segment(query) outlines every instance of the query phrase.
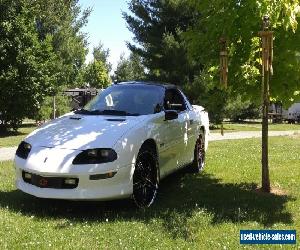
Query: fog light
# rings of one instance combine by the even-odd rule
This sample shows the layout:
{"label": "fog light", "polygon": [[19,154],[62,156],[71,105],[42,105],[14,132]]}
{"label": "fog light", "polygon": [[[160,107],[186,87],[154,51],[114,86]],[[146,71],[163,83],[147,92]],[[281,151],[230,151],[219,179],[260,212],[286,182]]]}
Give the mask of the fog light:
{"label": "fog light", "polygon": [[24,178],[27,179],[31,179],[32,175],[29,173],[24,173]]}
{"label": "fog light", "polygon": [[104,174],[100,174],[90,175],[89,179],[92,180],[97,180],[110,178],[114,177],[114,175],[118,172],[111,172]]}
{"label": "fog light", "polygon": [[76,183],[76,179],[65,179],[65,184],[71,185],[75,185]]}
{"label": "fog light", "polygon": [[107,177],[110,178],[114,176],[114,173],[113,172],[109,172],[108,174],[107,172]]}

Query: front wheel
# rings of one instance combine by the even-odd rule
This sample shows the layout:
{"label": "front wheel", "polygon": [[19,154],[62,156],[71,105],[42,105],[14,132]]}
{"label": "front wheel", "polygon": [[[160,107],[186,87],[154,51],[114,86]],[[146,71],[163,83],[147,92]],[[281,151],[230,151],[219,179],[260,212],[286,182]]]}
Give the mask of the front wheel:
{"label": "front wheel", "polygon": [[158,165],[156,157],[151,150],[144,149],[142,148],[138,155],[137,160],[135,165],[135,169],[133,177],[133,199],[137,207],[143,208],[144,207],[149,207],[154,201],[156,197],[158,189],[159,179],[158,169]]}
{"label": "front wheel", "polygon": [[205,138],[204,133],[205,132],[201,131],[199,136],[196,142],[194,152],[194,160],[191,167],[193,172],[197,173],[201,172],[204,168],[205,164]]}

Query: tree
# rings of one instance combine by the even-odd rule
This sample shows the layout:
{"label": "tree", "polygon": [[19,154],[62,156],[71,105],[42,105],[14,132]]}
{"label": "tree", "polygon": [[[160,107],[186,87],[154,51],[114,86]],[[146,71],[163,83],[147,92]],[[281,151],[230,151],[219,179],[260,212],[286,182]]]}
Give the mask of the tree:
{"label": "tree", "polygon": [[6,130],[10,127],[16,129],[21,122],[23,118],[31,114],[33,109],[36,109],[42,101],[48,90],[55,84],[56,72],[57,68],[54,63],[57,58],[51,46],[52,39],[47,35],[43,41],[39,41],[31,8],[26,1],[6,1],[0,2],[0,7],[2,11],[0,25],[0,84],[0,106],[1,130]]}
{"label": "tree", "polygon": [[[229,45],[231,60],[229,66],[230,70],[229,79],[229,83],[231,86],[231,93],[246,96],[253,100],[259,100],[261,93],[261,77],[260,70],[262,62],[260,54],[261,54],[260,38],[258,36],[258,31],[262,29],[261,21],[263,16],[267,14],[270,18],[272,26],[264,25],[264,30],[270,29],[273,30],[276,38],[274,49],[274,74],[271,81],[270,92],[272,96],[286,103],[290,100],[295,98],[296,91],[300,89],[300,70],[299,66],[300,33],[297,29],[297,25],[299,18],[300,8],[299,1],[278,0],[272,1],[253,1],[249,0],[243,1],[227,1],[223,0],[213,1],[191,1],[192,8],[196,8],[202,15],[198,19],[197,24],[184,35],[189,44],[189,50],[192,57],[197,58],[205,58],[208,67],[217,67],[218,63],[218,42],[220,38],[226,39]],[[270,192],[270,187],[268,161],[268,130],[267,109],[269,101],[269,93],[268,83],[269,77],[264,77],[263,86],[264,91],[263,98],[262,147],[262,190],[266,192]],[[267,62],[271,61],[272,56],[268,56]],[[268,66],[266,71],[270,72]]]}
{"label": "tree", "polygon": [[125,81],[134,80],[132,74],[133,76],[132,71],[129,59],[125,58],[124,55],[125,54],[122,54],[118,62],[116,70],[115,69],[113,77],[114,81],[120,82]]}
{"label": "tree", "polygon": [[260,111],[259,106],[250,101],[249,99],[243,100],[241,96],[240,95],[228,98],[225,108],[225,116],[234,122],[238,122],[242,121],[246,119],[258,119],[260,116]]}
{"label": "tree", "polygon": [[213,74],[208,70],[203,70],[199,75],[195,76],[194,81],[190,83],[183,86],[184,92],[188,96],[191,103],[203,106],[208,110],[209,118],[210,122],[216,124],[220,124],[224,118],[225,112],[225,105],[227,98],[226,93],[221,89],[216,86],[213,78],[211,74]]}
{"label": "tree", "polygon": [[[195,10],[188,4],[192,1],[186,0],[181,1],[173,0],[160,1],[158,0],[132,0],[129,4],[129,8],[133,14],[123,14],[130,30],[134,35],[135,44],[128,44],[129,49],[135,54],[139,55],[146,70],[146,79],[168,82],[178,85],[184,88],[189,98],[193,100],[194,104],[199,104],[205,106],[209,112],[211,121],[215,123],[219,123],[224,115],[224,103],[226,99],[226,95],[211,82],[212,71],[216,71],[217,68],[205,67],[206,62],[201,56],[193,57],[188,55],[188,48],[189,42],[186,38],[185,34],[196,25],[196,23],[201,15],[196,8]],[[120,71],[126,72],[127,61],[120,63]]]}
{"label": "tree", "polygon": [[99,41],[99,45],[93,48],[93,61],[87,64],[83,69],[81,75],[82,73],[82,78],[84,83],[89,85],[90,87],[99,88],[105,88],[111,83],[111,79],[110,78],[109,73],[111,69],[111,63],[108,61],[109,57],[109,49],[105,49],[102,43],[100,42]]}
{"label": "tree", "polygon": [[60,85],[69,83],[75,79],[84,60],[85,52],[85,47],[84,36],[79,32],[86,19],[87,11],[82,17],[79,13],[79,8],[76,0],[64,1],[66,0],[33,1],[25,0],[15,1],[1,0],[0,5],[1,12],[0,29],[0,107],[1,130],[6,130],[10,127],[17,129],[23,118],[32,116],[40,108],[41,104],[46,96],[54,94]]}
{"label": "tree", "polygon": [[[237,95],[243,95],[243,98],[249,98],[254,102],[260,101],[261,78],[260,71],[261,67],[260,52],[260,40],[258,36],[258,31],[262,29],[261,24],[262,16],[266,14],[270,16],[272,26],[276,39],[274,45],[274,53],[275,55],[273,65],[274,73],[270,90],[272,97],[281,100],[287,104],[291,100],[297,98],[294,94],[300,87],[300,64],[299,56],[300,46],[300,33],[297,28],[297,24],[299,8],[299,1],[276,0],[274,1],[253,1],[249,0],[243,1],[227,1],[223,0],[211,1],[189,1],[191,9],[195,9],[202,14],[198,16],[196,24],[192,27],[183,35],[188,45],[189,55],[195,60],[201,59],[206,65],[206,69],[213,67],[217,68],[219,63],[219,41],[221,37],[225,37],[228,41],[230,58],[229,63],[229,86],[231,86],[231,91]],[[218,71],[214,71],[215,83],[218,84]]]}
{"label": "tree", "polygon": [[91,62],[85,67],[84,72],[84,77],[83,77],[86,84],[87,84],[91,87],[97,88],[101,88],[101,89],[105,88],[109,85],[111,81],[109,76],[108,73],[108,69],[107,69],[105,64],[103,61],[97,60],[96,59],[92,62]]}
{"label": "tree", "polygon": [[57,82],[58,85],[69,86],[76,86],[77,77],[81,69],[84,65],[85,59],[87,52],[87,46],[86,35],[81,32],[81,28],[87,23],[87,18],[92,10],[89,9],[81,10],[77,0],[71,0],[67,1],[63,0],[50,0],[46,1],[42,0],[38,0],[32,3],[34,9],[34,13],[36,17],[37,29],[40,40],[42,40],[47,36],[51,36],[53,49],[58,58],[56,63],[59,67]]}
{"label": "tree", "polygon": [[129,8],[133,14],[122,13],[128,25],[129,29],[134,35],[134,44],[129,43],[128,46],[133,53],[139,55],[142,59],[143,63],[147,70],[149,79],[170,82],[178,85],[182,85],[193,80],[195,71],[199,69],[202,63],[188,60],[186,45],[181,36],[182,32],[186,31],[190,24],[193,23],[195,13],[187,6],[187,0],[180,1],[170,0],[163,1],[155,0],[132,0],[129,4]]}
{"label": "tree", "polygon": [[[36,114],[34,114],[33,118],[37,121],[42,121],[51,120],[53,117],[53,97],[46,97],[40,107]],[[70,98],[67,96],[57,95],[55,98],[55,108],[56,106],[55,112],[55,116],[58,117],[68,112],[70,112],[71,109],[70,104]]]}
{"label": "tree", "polygon": [[146,76],[145,75],[145,70],[142,64],[142,60],[140,56],[139,55],[135,53],[131,53],[128,59],[123,56],[125,55],[121,55],[116,69],[113,76],[114,80],[118,81],[119,82],[123,81],[138,80],[144,80]]}
{"label": "tree", "polygon": [[109,49],[105,49],[103,44],[101,43],[103,42],[99,42],[98,46],[94,47],[93,50],[93,56],[95,60],[100,61],[104,63],[106,68],[108,71],[109,72],[111,71],[112,67],[111,63],[108,61],[109,59],[110,50]]}

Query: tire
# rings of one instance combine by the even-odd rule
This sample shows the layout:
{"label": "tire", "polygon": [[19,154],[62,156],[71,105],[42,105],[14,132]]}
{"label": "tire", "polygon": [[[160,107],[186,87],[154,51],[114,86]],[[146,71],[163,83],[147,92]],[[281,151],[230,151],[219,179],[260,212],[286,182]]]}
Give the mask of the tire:
{"label": "tire", "polygon": [[157,158],[151,149],[145,148],[142,147],[138,155],[135,166],[135,170],[133,176],[133,193],[132,197],[134,202],[137,207],[141,208],[145,208],[151,206],[155,199],[157,194],[159,182],[159,170],[158,165]]}
{"label": "tire", "polygon": [[194,160],[191,166],[191,168],[192,172],[197,173],[203,171],[205,164],[205,136],[203,131],[201,130],[199,137],[198,137],[195,145],[194,154]]}

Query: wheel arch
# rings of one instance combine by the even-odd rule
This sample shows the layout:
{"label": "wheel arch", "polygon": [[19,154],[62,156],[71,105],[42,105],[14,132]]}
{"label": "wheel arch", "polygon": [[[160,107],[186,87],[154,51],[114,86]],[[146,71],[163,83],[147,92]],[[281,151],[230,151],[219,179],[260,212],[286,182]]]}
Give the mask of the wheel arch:
{"label": "wheel arch", "polygon": [[199,132],[199,136],[201,132],[203,132],[205,143],[205,151],[207,150],[208,146],[208,136],[209,130],[206,130],[206,127],[203,125],[201,125]]}
{"label": "wheel arch", "polygon": [[157,144],[155,140],[151,138],[147,139],[142,143],[140,150],[143,148],[150,148],[157,158],[157,161],[159,156],[158,151]]}
{"label": "wheel arch", "polygon": [[200,128],[200,133],[202,131],[205,135],[206,129],[205,131],[205,126],[203,124]]}
{"label": "wheel arch", "polygon": [[[146,139],[141,145],[140,150],[139,148],[138,158],[141,157],[145,157],[144,153],[145,154],[151,157],[151,159],[147,158],[153,163],[150,168],[152,170],[149,170],[149,166],[146,170],[142,168],[142,171],[150,171],[150,176],[146,177],[146,182],[143,183],[149,183],[142,188],[144,189],[148,187],[150,182],[152,186],[152,188],[150,188],[152,194],[150,198],[152,199],[150,201],[146,196],[146,204],[143,197],[141,198],[141,194],[139,186],[140,184],[138,183],[143,182],[143,175],[139,174],[135,175],[137,172],[137,170],[141,171],[139,167],[140,165],[141,164],[135,165],[135,169],[133,175],[133,191],[132,196],[133,200],[137,206],[138,207],[149,207],[153,202],[157,194],[158,185],[160,180],[160,171],[157,158],[158,154],[156,143],[154,139]],[[135,178],[136,176],[137,180],[136,182]],[[148,193],[148,191],[144,194]],[[149,191],[149,186],[148,189]]]}
{"label": "wheel arch", "polygon": [[145,140],[142,144],[140,148],[140,150],[147,148],[145,149],[151,149],[154,154],[155,158],[156,156],[156,160],[158,171],[159,180],[161,178],[160,175],[160,170],[159,157],[159,153],[156,141],[152,138],[149,138]]}

